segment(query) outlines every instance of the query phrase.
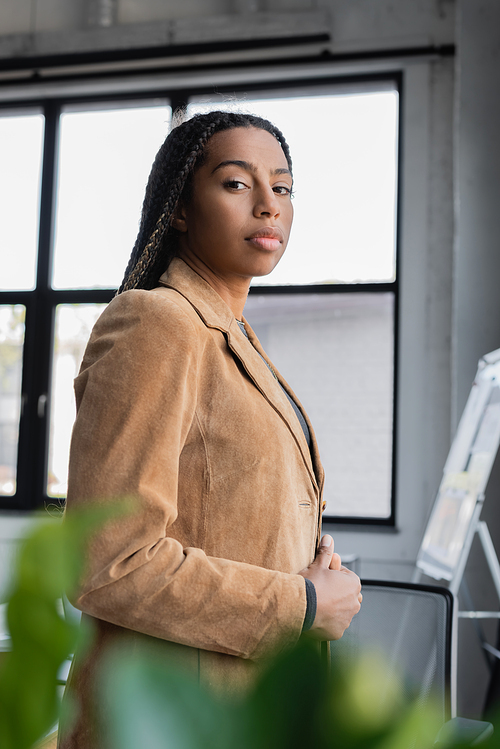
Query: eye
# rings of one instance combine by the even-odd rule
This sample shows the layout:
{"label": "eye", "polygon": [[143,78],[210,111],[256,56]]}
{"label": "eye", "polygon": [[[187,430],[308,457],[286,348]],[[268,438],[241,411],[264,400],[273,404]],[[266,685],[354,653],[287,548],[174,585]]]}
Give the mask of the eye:
{"label": "eye", "polygon": [[293,193],[292,188],[284,185],[277,185],[273,187],[273,190],[276,194],[285,196],[286,195],[293,197]]}
{"label": "eye", "polygon": [[223,182],[224,187],[227,187],[231,189],[236,191],[240,191],[246,188],[246,187],[245,183],[241,182],[242,181],[229,179]]}

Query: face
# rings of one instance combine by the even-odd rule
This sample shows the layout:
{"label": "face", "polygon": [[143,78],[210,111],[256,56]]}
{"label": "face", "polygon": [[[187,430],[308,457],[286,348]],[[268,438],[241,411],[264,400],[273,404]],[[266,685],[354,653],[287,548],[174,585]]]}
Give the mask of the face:
{"label": "face", "polygon": [[181,232],[179,247],[181,256],[196,267],[223,281],[242,279],[248,281],[255,276],[264,276],[272,271],[284,253],[288,241],[293,215],[291,200],[292,179],[283,150],[275,137],[266,131],[254,128],[238,128],[214,134],[208,143],[205,162],[194,174],[192,195],[189,204],[180,206],[172,225]]}

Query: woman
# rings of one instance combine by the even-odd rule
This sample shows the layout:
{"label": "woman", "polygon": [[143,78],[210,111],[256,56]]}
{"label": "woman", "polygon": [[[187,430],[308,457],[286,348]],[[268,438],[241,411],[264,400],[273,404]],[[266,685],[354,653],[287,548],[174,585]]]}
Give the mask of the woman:
{"label": "woman", "polygon": [[360,607],[360,579],[341,566],[329,536],[319,542],[323,474],[311,425],[290,388],[271,364],[242,314],[251,279],[271,273],[285,250],[292,222],[292,163],[283,135],[267,121],[248,115],[213,112],[195,117],[174,129],[158,152],[147,187],[139,234],[122,286],[95,326],[75,385],[78,411],[72,442],[67,512],[91,500],[106,504],[125,496],[134,497],[136,512],[107,523],[93,541],[84,578],[74,604],[94,620],[96,634],[92,652],[74,666],[69,685],[80,701],[80,719],[60,746],[96,749],[99,745],[92,716],[95,667],[106,645],[120,640],[132,645],[149,637],[158,638],[168,656],[174,654],[206,685],[232,691],[247,682],[261,659],[299,638],[304,628],[319,639],[338,639]]}

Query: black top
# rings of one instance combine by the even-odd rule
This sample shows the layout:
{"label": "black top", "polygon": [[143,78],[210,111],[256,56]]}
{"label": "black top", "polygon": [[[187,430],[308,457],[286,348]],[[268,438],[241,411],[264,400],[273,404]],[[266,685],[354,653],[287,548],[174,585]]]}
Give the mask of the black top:
{"label": "black top", "polygon": [[[264,358],[259,354],[271,372],[285,394],[296,414],[302,429],[308,445],[310,448],[310,433],[302,413],[293,399],[279,382],[275,373],[272,368]],[[237,322],[244,335],[249,339],[243,322],[239,320]]]}

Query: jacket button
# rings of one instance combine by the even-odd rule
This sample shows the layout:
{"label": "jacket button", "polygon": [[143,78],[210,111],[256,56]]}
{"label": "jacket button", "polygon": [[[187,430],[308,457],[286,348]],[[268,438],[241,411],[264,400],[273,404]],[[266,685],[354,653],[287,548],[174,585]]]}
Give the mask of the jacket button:
{"label": "jacket button", "polygon": [[324,512],[326,508],[326,501],[323,500],[322,505],[321,511]]}

